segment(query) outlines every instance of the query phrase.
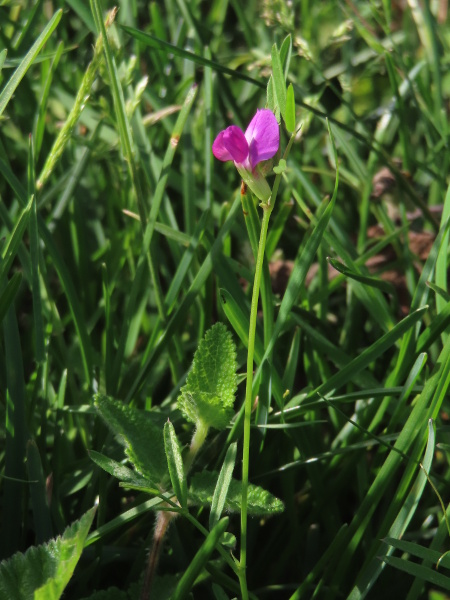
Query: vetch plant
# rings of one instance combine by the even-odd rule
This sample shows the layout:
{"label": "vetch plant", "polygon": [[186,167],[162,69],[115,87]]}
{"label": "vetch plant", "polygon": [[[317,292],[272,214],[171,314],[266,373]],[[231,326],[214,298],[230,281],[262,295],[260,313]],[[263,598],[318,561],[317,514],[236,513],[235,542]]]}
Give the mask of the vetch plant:
{"label": "vetch plant", "polygon": [[[261,202],[263,216],[256,259],[249,325],[244,420],[241,501],[241,542],[238,569],[242,599],[247,600],[249,596],[247,581],[247,523],[249,496],[249,470],[251,415],[255,398],[253,389],[256,328],[259,296],[262,278],[269,221],[273,210],[282,176],[286,167],[286,161],[295,137],[295,104],[292,84],[286,89],[285,74],[282,68],[280,54],[275,44],[272,49],[272,64],[273,72],[267,88],[267,104],[269,108],[257,111],[244,134],[240,128],[233,125],[219,133],[213,144],[212,150],[215,157],[222,161],[233,160],[244,182]],[[262,161],[272,158],[278,151],[280,142],[278,121],[276,115],[283,118],[286,129],[291,135],[283,156],[274,169],[276,176],[271,190],[259,166]],[[325,211],[316,230],[311,238],[305,263],[314,256],[325,228],[331,215],[337,193],[337,177],[333,196],[329,206]],[[268,358],[269,348],[267,348],[264,357]],[[285,297],[289,300],[290,294],[286,293]]]}

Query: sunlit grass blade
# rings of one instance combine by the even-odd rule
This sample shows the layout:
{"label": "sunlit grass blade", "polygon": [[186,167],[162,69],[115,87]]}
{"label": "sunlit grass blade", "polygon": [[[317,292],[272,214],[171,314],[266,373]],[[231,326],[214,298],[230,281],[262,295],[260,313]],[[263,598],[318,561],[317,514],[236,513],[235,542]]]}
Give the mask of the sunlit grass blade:
{"label": "sunlit grass blade", "polygon": [[145,265],[145,261],[148,256],[157,219],[169,175],[171,165],[187,118],[197,93],[197,86],[192,86],[186,97],[184,105],[179,114],[166,151],[162,166],[160,176],[152,200],[150,215],[146,221],[140,225],[143,227],[143,243],[135,277],[129,294],[124,321],[122,327],[117,351],[114,364],[114,378],[112,381],[113,391],[117,388],[120,375],[120,366],[122,363],[123,355],[129,330],[129,324],[131,316],[135,309],[135,305],[143,271]]}
{"label": "sunlit grass blade", "polygon": [[265,88],[265,83],[257,80],[239,71],[235,71],[224,66],[212,60],[207,59],[202,56],[180,48],[163,40],[159,39],[152,35],[132,28],[127,26],[122,26],[122,29],[132,37],[146,45],[174,55],[184,59],[190,60],[197,64],[210,67],[214,71],[231,76],[251,83],[263,89]]}
{"label": "sunlit grass blade", "polygon": [[36,361],[40,363],[44,361],[44,327],[42,315],[42,302],[40,284],[40,255],[37,216],[37,204],[36,195],[34,145],[32,137],[30,135],[29,146],[28,177],[28,195],[32,201],[32,206],[30,216],[30,225],[29,229],[30,235],[30,253],[32,280],[33,310],[35,329],[35,343]]}
{"label": "sunlit grass blade", "polygon": [[49,97],[53,79],[53,75],[57,68],[64,50],[64,44],[60,41],[55,55],[48,70],[44,88],[42,92],[41,100],[39,106],[38,114],[36,115],[33,132],[33,137],[35,144],[35,151],[36,157],[39,157],[45,130],[45,120],[48,108],[47,102]]}
{"label": "sunlit grass blade", "polygon": [[0,94],[0,116],[2,115],[9,101],[29,68],[33,63],[39,53],[57,26],[63,14],[62,8],[61,10],[56,11],[44,29],[17,68],[3,89]]}
{"label": "sunlit grass blade", "polygon": [[447,576],[437,571],[433,568],[427,567],[411,561],[392,556],[387,556],[383,558],[384,562],[389,565],[412,576],[429,582],[448,591],[450,590],[450,577]]}
{"label": "sunlit grass blade", "polygon": [[229,231],[237,214],[240,204],[240,199],[237,197],[228,215],[227,220],[217,235],[214,243],[210,251],[206,257],[188,291],[168,323],[165,330],[154,347],[150,351],[149,355],[134,381],[127,394],[127,400],[131,399],[152,367],[156,359],[165,348],[171,337],[181,323],[185,322],[187,311],[192,304],[202,288],[213,267],[213,259],[222,247],[223,240]]}
{"label": "sunlit grass blade", "polygon": [[[449,232],[446,230],[436,261],[435,279],[434,277],[435,284],[446,292],[448,288],[447,283],[447,258],[449,238]],[[441,228],[444,227],[450,216],[450,184],[445,197],[443,211],[441,221]],[[436,300],[437,309],[439,313],[443,310],[445,305],[449,301],[444,297],[440,293]]]}
{"label": "sunlit grass blade", "polygon": [[[85,376],[86,382],[90,383],[92,375],[91,366],[92,362],[92,349],[83,312],[82,307],[77,295],[75,285],[72,279],[68,268],[59,252],[50,232],[39,214],[37,217],[39,233],[52,260],[54,266],[60,278],[69,303],[70,309],[79,338]],[[22,206],[26,207],[25,213],[31,210],[32,201],[27,203],[27,193],[23,187],[2,159],[0,159],[0,171],[4,174],[6,179],[13,189]]]}
{"label": "sunlit grass blade", "polygon": [[[419,469],[416,479],[408,495],[405,499],[389,530],[388,538],[400,539],[404,534],[417,508],[427,482],[426,474],[430,471],[435,449],[435,427],[431,419],[428,424],[428,440],[426,449],[422,464],[424,471]],[[355,586],[348,600],[360,600],[365,597],[377,580],[383,569],[383,564],[379,561],[392,554],[393,549],[386,548],[386,552],[380,556],[380,542],[376,541],[376,550],[371,551],[372,556],[376,551],[377,556],[367,563],[360,572],[356,580]]]}
{"label": "sunlit grass blade", "polygon": [[326,258],[329,264],[338,271],[348,277],[365,285],[373,287],[387,294],[395,295],[396,293],[395,288],[392,283],[373,277],[359,274],[346,267],[344,264],[337,260],[332,258]]}
{"label": "sunlit grass blade", "polygon": [[[318,248],[330,219],[336,200],[339,182],[339,173],[337,169],[333,196],[318,221],[304,247],[297,257],[281,304],[276,322],[272,333],[272,337],[266,347],[265,354],[265,358],[270,355],[277,340],[280,332],[297,298]],[[332,136],[331,129],[329,134]]]}
{"label": "sunlit grass blade", "polygon": [[338,389],[354,378],[356,374],[369,365],[374,360],[381,355],[399,339],[422,318],[428,307],[424,307],[409,315],[399,323],[390,331],[377,340],[374,344],[367,348],[357,357],[350,362],[337,373],[333,375],[313,392],[310,392],[307,397],[314,397],[315,393],[325,395],[334,389]]}
{"label": "sunlit grass blade", "polygon": [[[406,455],[414,443],[415,453],[418,459],[422,449],[422,437],[420,433],[423,428],[424,419],[434,418],[442,403],[450,382],[450,344],[447,343],[440,355],[440,359],[408,417],[406,422],[395,443],[395,448]],[[338,585],[350,563],[351,557],[358,546],[369,523],[371,516],[379,503],[387,486],[394,476],[402,460],[400,453],[391,451],[383,464],[365,496],[352,520],[346,533],[343,551],[340,556],[336,557],[334,583]]]}

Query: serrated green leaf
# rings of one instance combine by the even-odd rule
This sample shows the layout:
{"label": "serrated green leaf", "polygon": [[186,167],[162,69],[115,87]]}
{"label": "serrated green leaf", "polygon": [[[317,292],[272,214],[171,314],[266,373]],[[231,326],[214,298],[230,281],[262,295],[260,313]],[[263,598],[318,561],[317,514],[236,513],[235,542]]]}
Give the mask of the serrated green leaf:
{"label": "serrated green leaf", "polygon": [[223,323],[217,323],[207,331],[194,356],[192,368],[187,378],[186,385],[181,389],[181,393],[178,399],[178,407],[188,420],[206,427],[213,427],[217,429],[224,429],[228,424],[233,413],[233,406],[237,385],[236,368],[236,349],[231,335]]}
{"label": "serrated green leaf", "polygon": [[[214,492],[219,475],[216,471],[204,471],[193,475],[188,494],[190,503],[207,507],[212,505]],[[284,503],[269,492],[258,486],[250,484],[248,491],[248,514],[256,516],[261,515],[267,515],[281,513],[284,509]],[[227,512],[240,512],[241,508],[241,482],[231,478],[231,480],[224,507]]]}
{"label": "serrated green leaf", "polygon": [[295,130],[296,121],[295,104],[295,100],[293,87],[291,82],[287,88],[286,101],[286,106],[285,117],[284,117],[286,128],[289,133],[293,133]]}
{"label": "serrated green leaf", "polygon": [[167,480],[168,471],[164,447],[162,417],[153,413],[132,408],[122,402],[113,399],[107,396],[97,394],[94,399],[94,403],[98,411],[109,427],[124,443],[126,450],[126,454],[138,472],[155,484],[160,484]]}
{"label": "serrated green leaf", "polygon": [[31,547],[25,554],[18,553],[0,565],[0,600],[59,600],[72,575],[83,550],[85,541],[94,517],[95,509],[91,509],[80,519],[67,528],[61,537],[55,539],[44,545]]}
{"label": "serrated green leaf", "polygon": [[212,501],[209,523],[210,531],[216,525],[220,518],[225,505],[227,495],[232,478],[232,474],[234,469],[237,451],[237,443],[235,442],[229,446],[225,457],[224,462],[217,481]]}
{"label": "serrated green leaf", "polygon": [[169,420],[164,426],[164,443],[170,477],[175,494],[180,504],[183,508],[187,506],[187,484],[180,447],[176,433],[172,423]]}

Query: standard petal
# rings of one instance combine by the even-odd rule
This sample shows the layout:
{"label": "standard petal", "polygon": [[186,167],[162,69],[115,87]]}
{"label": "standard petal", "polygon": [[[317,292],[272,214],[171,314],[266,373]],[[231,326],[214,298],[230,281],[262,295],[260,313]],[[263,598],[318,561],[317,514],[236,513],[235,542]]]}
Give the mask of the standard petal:
{"label": "standard petal", "polygon": [[279,146],[279,126],[275,116],[269,109],[260,109],[256,114],[250,123],[245,133],[245,137],[249,146],[249,158],[251,167],[253,170],[259,162],[272,158],[278,150]]}

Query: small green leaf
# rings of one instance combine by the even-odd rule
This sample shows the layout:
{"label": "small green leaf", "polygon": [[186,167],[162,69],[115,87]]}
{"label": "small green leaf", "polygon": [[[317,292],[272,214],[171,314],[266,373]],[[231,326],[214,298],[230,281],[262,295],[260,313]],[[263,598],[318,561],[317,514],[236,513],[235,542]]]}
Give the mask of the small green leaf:
{"label": "small green leaf", "polygon": [[272,63],[273,79],[275,94],[276,101],[279,107],[283,119],[285,118],[286,104],[286,86],[284,74],[283,69],[281,64],[280,55],[276,44],[274,44],[271,51]]}
{"label": "small green leaf", "polygon": [[[203,471],[193,476],[189,490],[189,499],[191,503],[207,507],[212,505],[214,492],[219,475],[216,471]],[[267,515],[279,513],[284,510],[283,502],[264,489],[258,486],[250,484],[248,491],[248,514],[256,516]],[[231,480],[224,506],[226,511],[236,513],[241,511],[241,482],[231,478]]]}
{"label": "small green leaf", "polygon": [[232,474],[234,469],[237,451],[237,443],[235,442],[229,446],[225,458],[222,468],[220,472],[214,492],[211,508],[209,523],[210,531],[216,525],[220,518],[225,505],[227,495],[232,478]]}
{"label": "small green leaf", "polygon": [[217,429],[224,429],[228,424],[233,414],[233,407],[237,385],[236,369],[237,370],[235,346],[231,335],[223,323],[217,323],[207,331],[196,352],[193,361],[192,368],[187,378],[186,384],[181,390],[181,394],[178,399],[178,407],[188,420],[205,427],[213,427]]}
{"label": "small green leaf", "polygon": [[280,61],[283,67],[284,75],[285,80],[287,80],[287,75],[288,75],[291,57],[292,51],[292,38],[291,34],[288,34],[281,44],[279,55],[280,55]]}
{"label": "small green leaf", "polygon": [[280,174],[284,172],[286,169],[286,162],[284,159],[280,159],[279,164],[273,168],[273,170],[276,174]]}
{"label": "small green leaf", "polygon": [[167,478],[167,463],[164,448],[162,417],[150,412],[131,408],[124,403],[98,393],[94,399],[94,403],[99,413],[113,432],[118,435],[125,446],[127,455],[139,473],[156,484],[162,484]]}
{"label": "small green leaf", "polygon": [[285,121],[286,128],[289,133],[293,133],[295,130],[296,121],[295,104],[295,100],[293,87],[291,82],[287,88],[286,105],[286,110],[284,119]]}
{"label": "small green leaf", "polygon": [[91,509],[82,516],[80,520],[74,523],[64,531],[63,535],[43,545],[30,547],[25,554],[17,553],[0,565],[0,600],[58,600],[69,582],[83,550],[85,541],[94,517],[95,509]]}
{"label": "small green leaf", "polygon": [[173,424],[169,421],[164,425],[164,443],[170,477],[175,494],[180,504],[184,509],[187,505],[187,484],[180,447]]}

